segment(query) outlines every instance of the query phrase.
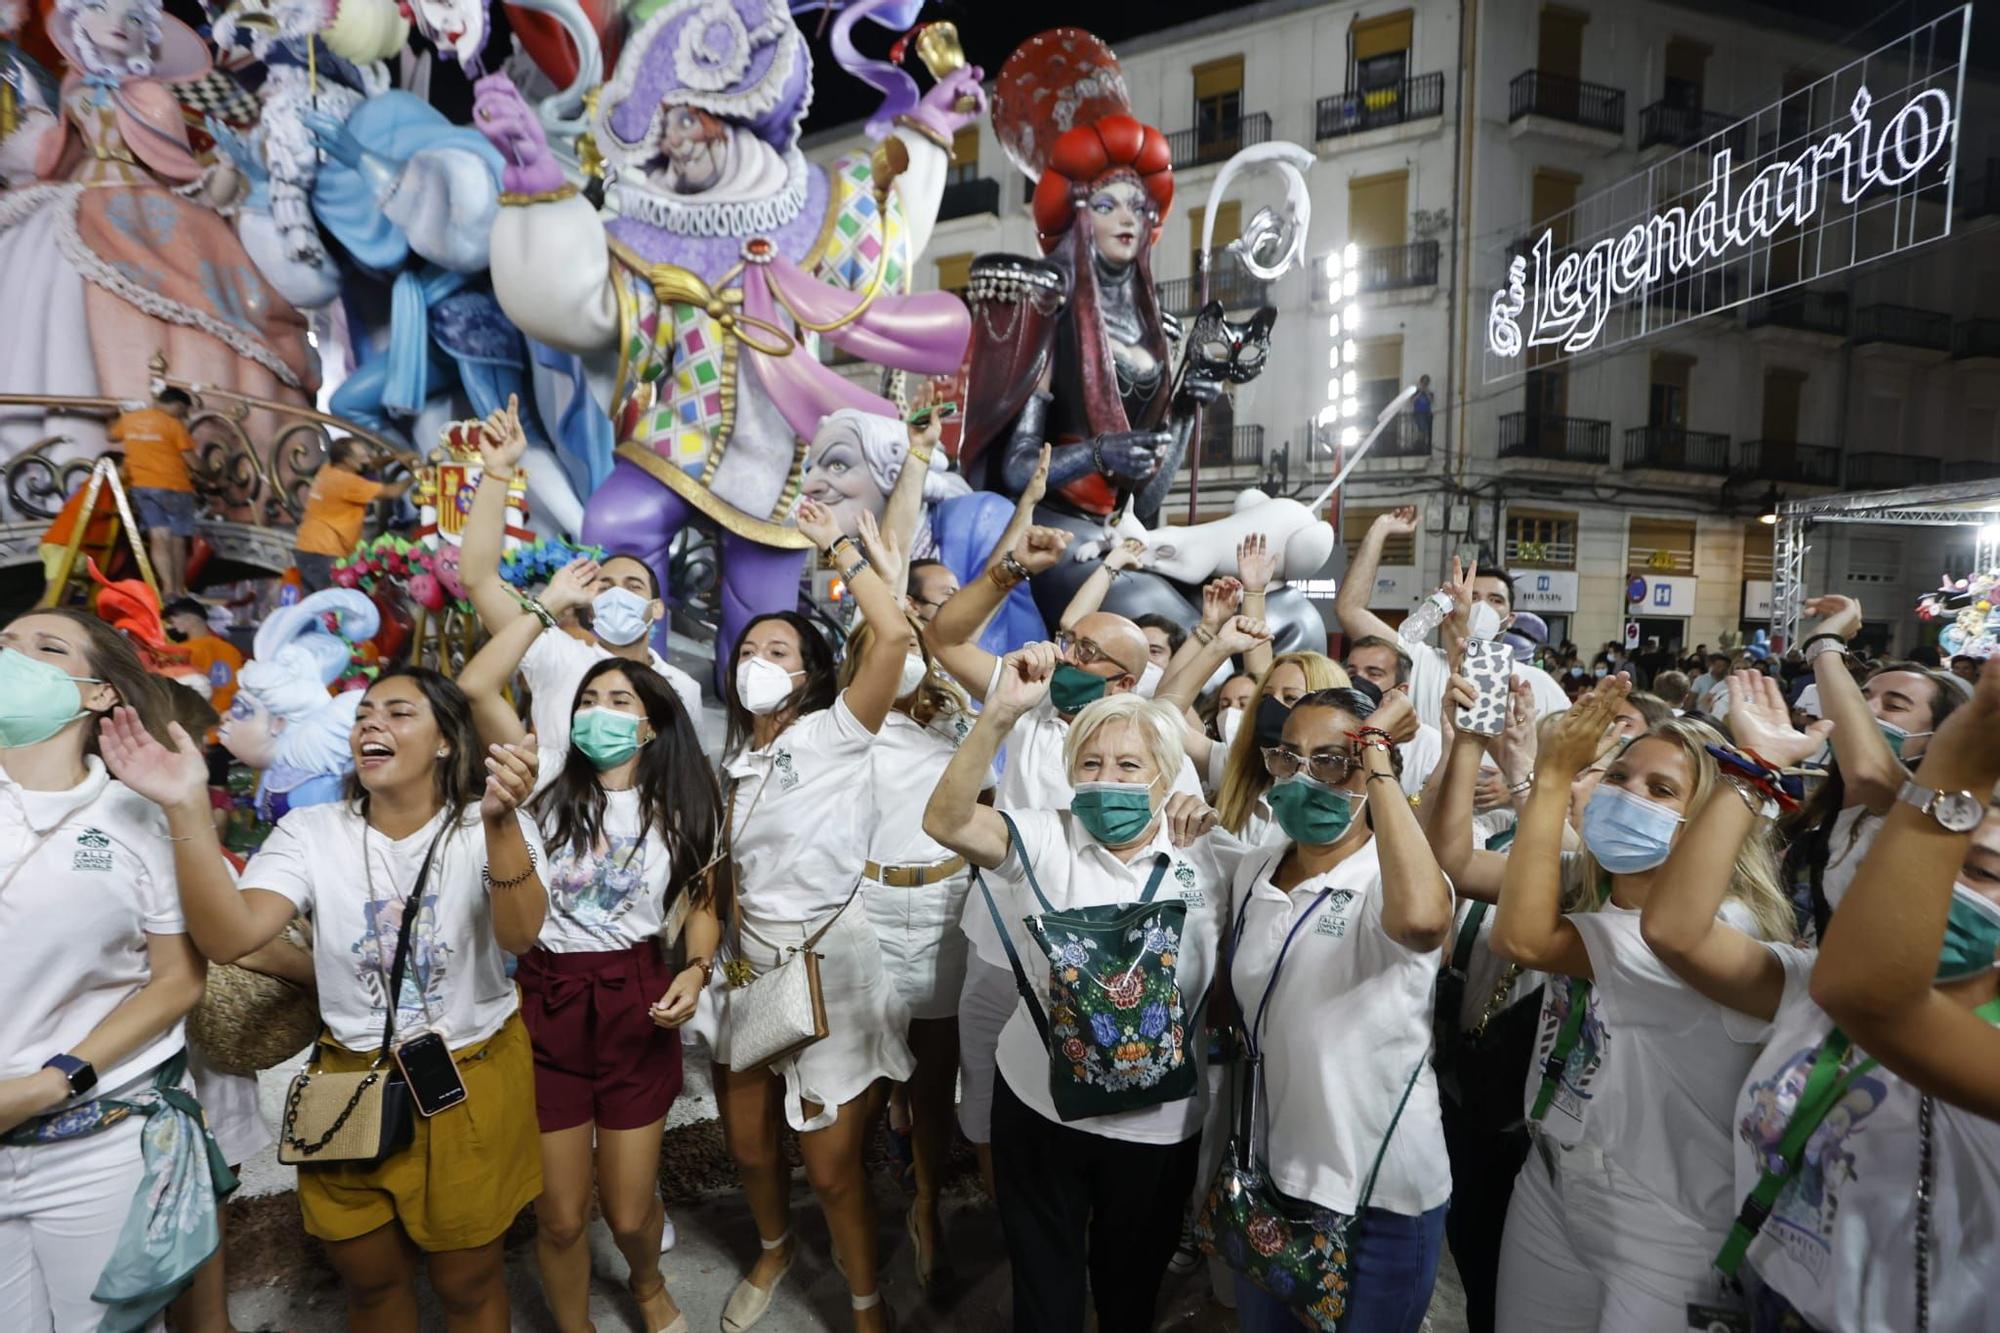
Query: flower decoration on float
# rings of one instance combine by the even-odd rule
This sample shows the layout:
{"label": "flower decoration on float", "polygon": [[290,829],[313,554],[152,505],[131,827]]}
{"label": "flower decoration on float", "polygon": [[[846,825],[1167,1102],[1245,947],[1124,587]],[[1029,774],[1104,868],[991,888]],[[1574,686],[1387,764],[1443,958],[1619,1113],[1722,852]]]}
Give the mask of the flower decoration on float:
{"label": "flower decoration on float", "polygon": [[1336,439],[1343,450],[1354,449],[1362,440],[1356,336],[1363,321],[1359,295],[1358,246],[1352,242],[1328,252],[1323,261],[1323,281],[1329,313],[1327,317],[1327,378],[1323,406],[1315,420],[1323,435]]}

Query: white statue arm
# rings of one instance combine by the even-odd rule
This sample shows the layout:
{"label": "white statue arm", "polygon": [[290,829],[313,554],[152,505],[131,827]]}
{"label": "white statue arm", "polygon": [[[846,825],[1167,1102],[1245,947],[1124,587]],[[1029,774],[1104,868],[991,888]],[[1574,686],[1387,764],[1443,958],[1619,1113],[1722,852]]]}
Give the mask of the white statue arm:
{"label": "white statue arm", "polygon": [[615,346],[620,327],[608,244],[598,214],[580,194],[556,201],[501,207],[490,234],[490,267],[495,294],[506,314],[524,334],[554,347],[586,356]]}
{"label": "white statue arm", "polygon": [[926,135],[906,126],[897,128],[892,137],[901,141],[908,154],[908,165],[895,181],[893,187],[901,196],[902,216],[909,238],[909,254],[915,256],[925,251],[935,226],[950,163],[950,154]]}
{"label": "white statue arm", "polygon": [[238,234],[246,252],[261,275],[296,309],[311,310],[327,305],[339,295],[340,274],[332,258],[324,253],[309,261],[293,258],[288,252],[288,240],[268,211],[244,209],[236,218]]}
{"label": "white statue arm", "polygon": [[384,206],[384,214],[404,232],[413,250],[430,261],[455,272],[474,273],[489,266],[489,239],[499,207],[499,188],[488,165],[477,155],[459,149],[447,148],[418,152],[403,164],[395,189]]}

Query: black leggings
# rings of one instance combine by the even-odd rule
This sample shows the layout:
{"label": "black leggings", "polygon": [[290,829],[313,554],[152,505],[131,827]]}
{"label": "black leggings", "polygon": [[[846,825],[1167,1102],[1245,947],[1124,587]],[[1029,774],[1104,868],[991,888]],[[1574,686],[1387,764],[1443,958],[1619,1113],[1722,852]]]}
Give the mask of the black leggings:
{"label": "black leggings", "polygon": [[1003,1073],[996,1077],[992,1122],[992,1145],[998,1209],[1011,1262],[1015,1329],[1023,1333],[1080,1333],[1084,1326],[1086,1276],[1101,1333],[1150,1333],[1161,1282],[1179,1240],[1185,1206],[1196,1181],[1200,1134],[1174,1144],[1135,1143],[1084,1132],[1043,1117],[1013,1094]]}

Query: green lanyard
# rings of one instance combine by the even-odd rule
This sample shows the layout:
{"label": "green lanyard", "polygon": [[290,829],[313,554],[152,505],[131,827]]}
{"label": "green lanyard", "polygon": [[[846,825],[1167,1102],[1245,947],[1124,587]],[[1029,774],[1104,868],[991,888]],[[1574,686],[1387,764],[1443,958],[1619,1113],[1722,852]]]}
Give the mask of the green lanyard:
{"label": "green lanyard", "polygon": [[[1544,1116],[1552,1103],[1569,1058],[1578,1044],[1592,985],[1591,980],[1573,977],[1569,984],[1569,1011],[1544,1064],[1542,1081],[1528,1118],[1531,1123],[1538,1123]],[[1599,903],[1608,899],[1611,892],[1610,878],[1607,874],[1599,882]]]}
{"label": "green lanyard", "polygon": [[[1872,1056],[1843,1071],[1842,1067],[1853,1046],[1849,1037],[1835,1027],[1814,1055],[1803,1088],[1778,1145],[1779,1166],[1766,1170],[1745,1200],[1713,1267],[1732,1278],[1785,1186],[1797,1175],[1806,1143],[1858,1077],[1879,1065]],[[1993,1000],[1973,1011],[1988,1023],[2000,1022],[2000,1000]]]}

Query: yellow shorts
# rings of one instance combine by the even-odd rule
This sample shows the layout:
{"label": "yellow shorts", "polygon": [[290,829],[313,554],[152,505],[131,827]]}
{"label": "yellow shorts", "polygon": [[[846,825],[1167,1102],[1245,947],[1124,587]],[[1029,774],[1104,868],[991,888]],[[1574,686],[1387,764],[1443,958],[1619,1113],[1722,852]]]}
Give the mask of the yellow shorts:
{"label": "yellow shorts", "polygon": [[[492,1038],[454,1053],[468,1093],[465,1100],[429,1119],[417,1114],[412,1144],[381,1162],[301,1166],[297,1186],[306,1232],[324,1241],[335,1242],[357,1238],[397,1221],[420,1249],[427,1252],[478,1248],[504,1235],[518,1213],[542,1192],[539,1132],[535,1109],[533,1053],[526,1027],[517,1012]],[[355,1053],[323,1036],[315,1056],[319,1069],[341,1072],[367,1068],[373,1055]]]}

